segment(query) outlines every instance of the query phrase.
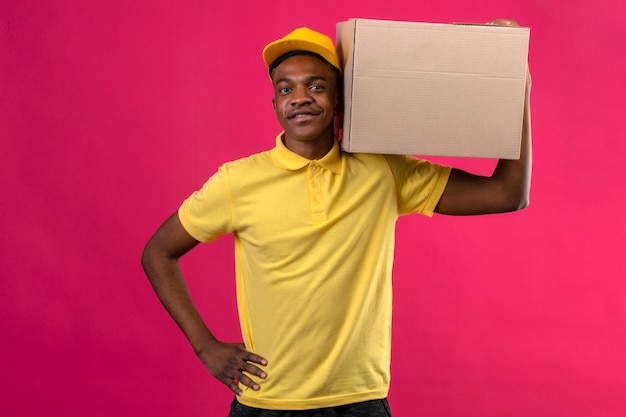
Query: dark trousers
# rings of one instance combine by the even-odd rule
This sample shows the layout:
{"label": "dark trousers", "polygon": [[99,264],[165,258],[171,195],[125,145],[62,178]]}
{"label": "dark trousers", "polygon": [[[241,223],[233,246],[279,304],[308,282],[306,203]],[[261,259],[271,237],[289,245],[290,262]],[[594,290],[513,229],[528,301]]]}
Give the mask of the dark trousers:
{"label": "dark trousers", "polygon": [[391,417],[391,412],[388,403],[386,399],[368,401],[345,405],[334,407],[306,410],[289,411],[277,410],[268,410],[249,407],[239,403],[236,399],[234,399],[230,411],[229,417]]}

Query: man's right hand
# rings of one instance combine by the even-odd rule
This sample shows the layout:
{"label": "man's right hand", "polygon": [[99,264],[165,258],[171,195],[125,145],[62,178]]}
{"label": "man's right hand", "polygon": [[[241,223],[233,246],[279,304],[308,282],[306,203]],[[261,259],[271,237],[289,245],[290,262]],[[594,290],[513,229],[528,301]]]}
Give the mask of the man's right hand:
{"label": "man's right hand", "polygon": [[238,383],[240,383],[256,391],[261,387],[247,375],[254,375],[264,379],[267,377],[267,373],[255,365],[267,366],[267,360],[259,355],[249,352],[245,349],[245,345],[236,343],[223,343],[218,341],[214,341],[208,346],[197,353],[200,359],[208,370],[215,378],[229,387],[236,395],[241,396],[243,392]]}

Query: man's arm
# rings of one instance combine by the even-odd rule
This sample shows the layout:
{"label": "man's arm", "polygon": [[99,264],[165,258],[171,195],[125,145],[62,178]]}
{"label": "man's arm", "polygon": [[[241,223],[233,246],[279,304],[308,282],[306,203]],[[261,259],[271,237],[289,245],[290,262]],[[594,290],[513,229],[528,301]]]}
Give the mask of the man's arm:
{"label": "man's arm", "polygon": [[[448,183],[435,211],[442,214],[459,215],[484,214],[507,212],[522,209],[528,205],[529,199],[532,159],[530,108],[530,92],[531,82],[529,74],[526,81],[526,92],[521,143],[521,155],[519,160],[500,160],[497,165],[491,177],[476,176],[458,169],[452,170]],[[515,22],[504,20],[497,20],[490,23],[505,26],[516,26]]]}
{"label": "man's arm", "polygon": [[199,358],[212,375],[238,395],[243,394],[236,381],[255,390],[260,388],[246,373],[265,378],[267,374],[254,364],[267,365],[267,360],[246,350],[242,344],[229,344],[219,342],[208,329],[192,301],[177,260],[200,243],[189,235],[180,222],[178,214],[176,213],[169,217],[148,242],[143,252],[142,263],[144,270],[161,302],[185,335]]}

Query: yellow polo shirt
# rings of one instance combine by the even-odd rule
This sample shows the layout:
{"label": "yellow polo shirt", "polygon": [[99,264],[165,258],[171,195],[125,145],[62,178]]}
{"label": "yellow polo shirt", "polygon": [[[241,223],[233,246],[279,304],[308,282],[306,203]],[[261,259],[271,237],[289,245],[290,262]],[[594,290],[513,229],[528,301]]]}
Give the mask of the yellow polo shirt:
{"label": "yellow polo shirt", "polygon": [[258,380],[260,391],[245,389],[239,401],[248,406],[268,409],[299,410],[334,406],[386,397],[388,391],[391,341],[391,280],[395,224],[399,215],[416,212],[431,216],[446,184],[451,169],[407,156],[393,155],[351,154],[340,151],[337,143],[323,159],[309,160],[288,150],[278,135],[274,149],[224,164],[201,189],[190,196],[179,209],[179,217],[186,230],[198,240],[208,242],[225,233],[234,233],[235,243],[237,298],[242,335],[247,349],[268,359],[267,380]]}

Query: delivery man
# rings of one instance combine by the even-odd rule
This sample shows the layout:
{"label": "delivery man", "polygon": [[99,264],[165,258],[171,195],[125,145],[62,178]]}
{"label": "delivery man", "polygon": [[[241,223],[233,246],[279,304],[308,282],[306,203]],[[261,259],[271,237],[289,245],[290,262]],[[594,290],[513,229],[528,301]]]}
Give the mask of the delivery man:
{"label": "delivery man", "polygon": [[[332,41],[326,36],[306,28],[300,28],[266,46],[263,53],[274,90],[273,107],[283,130],[270,150],[224,164],[163,223],[146,245],[142,258],[143,267],[159,299],[181,329],[208,371],[237,395],[231,406],[231,416],[318,416],[391,416],[386,398],[390,379],[391,278],[396,218],[409,213],[463,215],[505,212],[521,209],[528,204],[531,167],[530,119],[527,93],[520,160],[500,160],[491,177],[476,176],[463,171],[400,155],[352,154],[340,151],[332,123],[341,106],[341,65]],[[244,344],[221,342],[210,331],[193,305],[177,260],[201,242],[209,242],[226,233],[233,233],[235,242],[237,302]],[[499,24],[514,25],[512,21],[495,21]]]}

